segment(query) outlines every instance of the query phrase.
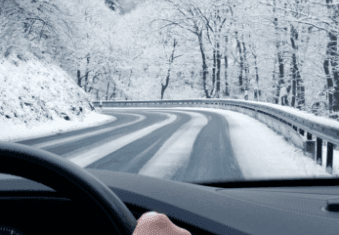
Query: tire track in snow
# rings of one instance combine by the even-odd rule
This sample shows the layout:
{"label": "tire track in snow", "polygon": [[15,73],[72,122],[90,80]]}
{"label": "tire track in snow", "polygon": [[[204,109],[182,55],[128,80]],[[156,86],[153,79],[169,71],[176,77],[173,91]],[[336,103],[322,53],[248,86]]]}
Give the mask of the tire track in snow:
{"label": "tire track in snow", "polygon": [[164,121],[160,122],[126,135],[122,137],[109,142],[97,147],[97,148],[87,151],[76,156],[68,159],[81,167],[85,167],[103,158],[109,154],[116,151],[121,148],[145,136],[150,134],[154,131],[173,122],[177,119],[176,115],[170,114],[165,114],[169,117]]}
{"label": "tire track in snow", "polygon": [[208,119],[203,115],[199,113],[187,112],[181,111],[177,111],[177,112],[189,114],[193,118],[181,127],[177,132],[172,135],[158,151],[141,169],[138,174],[167,179],[171,179],[175,174],[179,168],[184,167],[188,164],[190,158],[194,143],[198,135],[204,126],[208,125]]}
{"label": "tire track in snow", "polygon": [[134,114],[126,114],[128,115],[140,117],[136,120],[131,122],[105,129],[101,130],[99,130],[84,134],[81,134],[65,138],[54,140],[37,144],[31,146],[38,148],[43,148],[50,147],[67,143],[73,142],[90,137],[97,135],[103,134],[118,129],[131,125],[135,124],[142,121],[146,118],[144,115]]}
{"label": "tire track in snow", "polygon": [[[146,136],[131,143],[108,155],[101,159],[85,167],[88,168],[99,169],[113,171],[122,171],[135,174],[138,174],[139,170],[147,163],[171,136],[183,125],[191,120],[191,116],[186,114],[180,113],[174,113],[170,111],[164,110],[165,113],[171,113],[177,116],[177,118],[174,122],[169,125],[160,128],[155,131],[151,134]],[[154,112],[153,111],[149,113],[158,113],[160,111]]]}
{"label": "tire track in snow", "polygon": [[[155,114],[151,114],[149,115],[144,112],[140,112],[137,114],[145,115],[146,119],[141,122],[132,125],[99,135],[94,136],[87,138],[68,144],[68,143],[52,148],[45,148],[43,149],[61,156],[68,159],[75,157],[89,150],[96,149],[100,151],[99,147],[114,140],[116,140],[134,132],[142,129],[165,120],[169,117],[167,115],[159,113]],[[122,115],[119,125],[127,122],[123,122],[123,117],[126,117],[128,120],[128,122],[136,120],[136,116]]]}

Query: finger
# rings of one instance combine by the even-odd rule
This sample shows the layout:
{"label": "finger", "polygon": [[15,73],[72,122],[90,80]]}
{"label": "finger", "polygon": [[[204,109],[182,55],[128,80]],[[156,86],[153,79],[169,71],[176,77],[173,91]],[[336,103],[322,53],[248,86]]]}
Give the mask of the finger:
{"label": "finger", "polygon": [[174,227],[173,228],[174,234],[179,235],[191,235],[191,233],[187,230],[179,227],[174,224],[173,223]]}
{"label": "finger", "polygon": [[151,231],[156,234],[170,234],[168,233],[175,235],[190,235],[192,234],[188,231],[175,225],[165,214],[160,214],[156,212],[152,211],[145,214],[141,216],[137,222],[138,222],[138,228],[135,234],[134,235],[144,234],[144,233],[139,233],[142,231],[146,232],[145,234],[151,234]]}
{"label": "finger", "polygon": [[160,225],[160,227],[164,227],[162,228],[169,226],[169,225],[171,222],[165,214],[160,214],[156,212],[153,211],[145,214],[138,220],[138,224],[141,225],[156,225],[154,226]]}
{"label": "finger", "polygon": [[[166,214],[162,214],[158,213],[154,212],[156,213],[147,213],[148,217],[145,216],[144,218],[148,226],[152,226],[154,229],[159,230],[168,230],[174,232],[173,234],[178,235],[190,235],[192,234],[188,231],[184,229],[179,227],[172,222],[167,216]],[[151,216],[154,215],[154,217]]]}
{"label": "finger", "polygon": [[159,230],[158,232],[156,228],[150,228],[152,227],[151,225],[155,223],[156,223],[157,220],[159,216],[160,215],[156,212],[152,211],[144,214],[137,220],[137,225],[136,229],[133,234],[134,235],[154,235],[159,234]]}
{"label": "finger", "polygon": [[153,217],[157,215],[158,215],[158,213],[154,211],[152,211],[147,213],[146,213],[141,216],[137,221],[138,222],[144,221],[145,220],[149,220]]}
{"label": "finger", "polygon": [[172,234],[179,235],[191,235],[191,233],[187,230],[178,226],[175,224],[164,214],[164,215],[169,222],[171,229],[174,233]]}

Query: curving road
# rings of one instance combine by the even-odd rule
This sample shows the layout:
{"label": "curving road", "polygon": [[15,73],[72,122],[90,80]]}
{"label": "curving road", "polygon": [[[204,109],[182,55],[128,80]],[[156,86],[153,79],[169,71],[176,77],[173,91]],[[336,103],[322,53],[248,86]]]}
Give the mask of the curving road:
{"label": "curving road", "polygon": [[116,171],[120,171],[157,177],[179,181],[192,182],[219,180],[228,180],[243,179],[243,175],[233,153],[227,120],[222,116],[216,113],[205,111],[196,111],[180,109],[105,109],[103,113],[118,118],[113,122],[99,126],[46,137],[16,142],[43,149],[68,159],[82,167]]}

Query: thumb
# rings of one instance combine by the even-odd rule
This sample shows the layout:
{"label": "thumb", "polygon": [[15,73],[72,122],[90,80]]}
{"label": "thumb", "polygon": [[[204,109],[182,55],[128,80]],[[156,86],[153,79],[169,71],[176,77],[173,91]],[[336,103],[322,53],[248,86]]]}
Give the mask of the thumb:
{"label": "thumb", "polygon": [[156,212],[150,212],[141,216],[137,222],[137,226],[133,234],[134,235],[191,235],[191,233],[184,229],[179,227],[172,223],[168,217],[164,214],[160,214]]}

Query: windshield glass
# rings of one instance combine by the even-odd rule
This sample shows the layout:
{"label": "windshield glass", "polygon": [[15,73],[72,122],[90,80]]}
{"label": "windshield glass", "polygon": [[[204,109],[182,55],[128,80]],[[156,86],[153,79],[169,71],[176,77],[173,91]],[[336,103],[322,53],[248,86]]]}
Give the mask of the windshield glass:
{"label": "windshield glass", "polygon": [[[68,160],[83,168],[123,172],[185,182],[236,181],[277,179],[328,178],[337,177],[339,170],[338,138],[339,128],[339,101],[338,28],[339,16],[338,5],[330,1],[256,0],[25,0],[1,0],[0,8],[0,141],[14,142],[45,150]],[[9,178],[3,174],[1,179]]]}

